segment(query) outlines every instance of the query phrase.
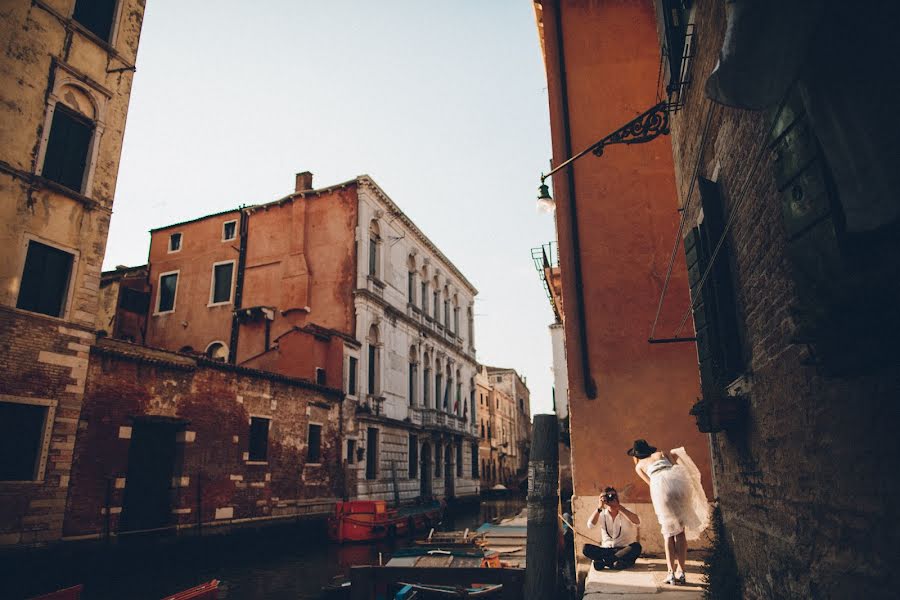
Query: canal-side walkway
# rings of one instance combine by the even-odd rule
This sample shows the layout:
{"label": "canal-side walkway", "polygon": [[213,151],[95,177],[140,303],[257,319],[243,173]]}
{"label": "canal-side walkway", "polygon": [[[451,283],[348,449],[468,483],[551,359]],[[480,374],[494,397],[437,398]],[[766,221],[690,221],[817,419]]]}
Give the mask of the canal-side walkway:
{"label": "canal-side walkway", "polygon": [[703,597],[704,587],[702,583],[701,560],[691,559],[687,560],[686,585],[671,585],[664,583],[667,572],[665,559],[650,557],[639,559],[631,569],[616,571],[606,569],[598,571],[591,567],[585,580],[585,591],[582,600],[608,600],[612,599],[639,600],[653,598],[657,600],[699,600]]}

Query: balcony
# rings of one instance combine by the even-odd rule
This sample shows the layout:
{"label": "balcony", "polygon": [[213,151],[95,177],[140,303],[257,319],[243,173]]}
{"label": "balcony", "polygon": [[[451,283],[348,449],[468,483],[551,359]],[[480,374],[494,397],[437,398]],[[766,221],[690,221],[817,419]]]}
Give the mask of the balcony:
{"label": "balcony", "polygon": [[536,248],[532,248],[531,253],[534,264],[549,300],[557,322],[562,322],[562,299],[558,251],[556,242],[550,242]]}

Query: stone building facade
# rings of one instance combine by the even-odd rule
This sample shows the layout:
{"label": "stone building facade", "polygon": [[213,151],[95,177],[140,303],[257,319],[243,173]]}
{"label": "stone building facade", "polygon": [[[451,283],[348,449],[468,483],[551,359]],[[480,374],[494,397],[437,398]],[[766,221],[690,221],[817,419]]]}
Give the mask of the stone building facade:
{"label": "stone building facade", "polygon": [[329,514],[342,491],[341,436],[342,392],[297,379],[119,341],[99,340],[91,350],[84,404],[79,422],[64,528],[66,539],[121,535],[137,531],[267,523],[304,516]]}
{"label": "stone building facade", "polygon": [[495,390],[506,396],[507,408],[502,413],[503,418],[507,420],[503,432],[509,432],[504,441],[508,443],[511,462],[509,466],[513,477],[521,479],[527,476],[526,472],[528,467],[531,438],[531,426],[530,393],[526,380],[513,369],[487,366],[487,373]]}
{"label": "stone building facade", "polygon": [[411,501],[421,497],[458,498],[478,495],[474,389],[475,361],[473,306],[476,289],[368,175],[317,190],[312,185],[312,173],[298,173],[294,193],[279,200],[160,228],[151,232],[149,275],[152,290],[147,329],[148,345],[191,353],[202,353],[211,359],[301,378],[344,391],[349,402],[345,412],[343,458],[346,462],[346,496],[354,498]]}
{"label": "stone building facade", "polygon": [[98,3],[81,0],[19,0],[4,2],[0,17],[0,139],[4,140],[0,149],[0,247],[0,388],[0,437],[3,441],[4,466],[0,475],[0,545],[35,544],[60,539],[76,434],[82,406],[90,350],[96,326],[99,285],[144,8],[143,0]]}
{"label": "stone building facade", "polygon": [[527,478],[527,457],[530,446],[530,394],[524,381],[515,370],[479,365],[476,383],[479,414],[477,423],[480,436],[479,448],[481,463],[481,484],[486,488],[499,484],[514,490]]}
{"label": "stone building facade", "polygon": [[898,10],[892,3],[726,3],[698,0],[684,16],[697,32],[692,77],[683,108],[672,117],[672,147],[679,200],[686,216],[682,243],[688,257],[688,281],[693,293],[703,401],[694,408],[699,427],[710,432],[716,492],[724,521],[723,539],[733,552],[744,598],[884,598],[896,596],[897,481],[898,446],[896,442],[900,373],[897,347],[900,256],[900,180],[896,148],[898,126],[890,99],[897,96],[898,39],[893,29]]}

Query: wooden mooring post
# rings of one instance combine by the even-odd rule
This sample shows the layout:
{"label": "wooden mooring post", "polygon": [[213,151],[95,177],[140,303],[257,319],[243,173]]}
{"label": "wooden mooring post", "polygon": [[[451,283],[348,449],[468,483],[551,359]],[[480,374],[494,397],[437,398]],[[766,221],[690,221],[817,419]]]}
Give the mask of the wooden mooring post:
{"label": "wooden mooring post", "polygon": [[557,570],[557,535],[558,479],[558,423],[555,415],[547,414],[534,416],[531,454],[528,470],[527,523],[525,590],[524,600],[541,600],[555,597]]}

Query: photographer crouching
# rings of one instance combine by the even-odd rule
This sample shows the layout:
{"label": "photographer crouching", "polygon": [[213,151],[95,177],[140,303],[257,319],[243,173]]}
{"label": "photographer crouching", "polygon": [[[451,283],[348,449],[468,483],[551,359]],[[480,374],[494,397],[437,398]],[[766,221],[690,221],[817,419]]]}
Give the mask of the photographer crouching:
{"label": "photographer crouching", "polygon": [[612,487],[607,487],[600,496],[598,508],[588,519],[587,526],[590,530],[599,525],[601,536],[601,546],[586,543],[582,551],[586,557],[592,560],[595,569],[602,570],[605,566],[614,569],[626,569],[634,565],[642,550],[641,546],[637,541],[637,527],[640,523],[639,516],[619,504],[617,491]]}

